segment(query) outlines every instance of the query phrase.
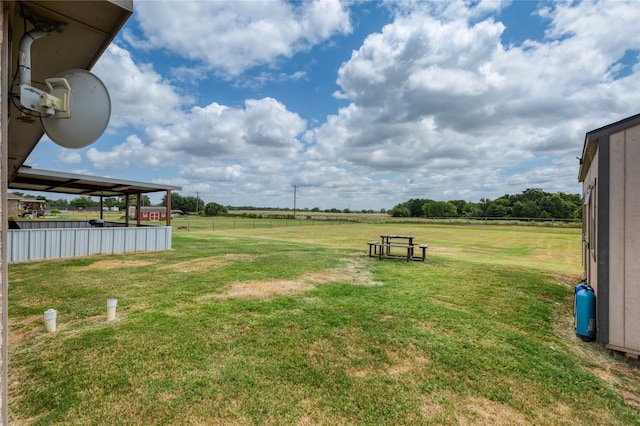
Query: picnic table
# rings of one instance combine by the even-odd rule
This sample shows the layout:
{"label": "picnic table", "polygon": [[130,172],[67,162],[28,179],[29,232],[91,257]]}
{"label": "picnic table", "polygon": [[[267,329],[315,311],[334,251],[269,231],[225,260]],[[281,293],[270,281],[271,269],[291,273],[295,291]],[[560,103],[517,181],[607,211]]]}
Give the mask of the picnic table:
{"label": "picnic table", "polygon": [[[406,258],[407,262],[411,260],[421,261],[425,261],[426,255],[427,244],[421,244],[417,246],[414,243],[415,236],[407,235],[384,234],[380,236],[380,241],[372,241],[368,242],[369,248],[369,256],[373,257],[377,256],[379,259],[388,258]],[[392,247],[406,249],[406,254],[400,255],[392,253]],[[418,247],[421,251],[420,255],[415,256],[415,248]]]}

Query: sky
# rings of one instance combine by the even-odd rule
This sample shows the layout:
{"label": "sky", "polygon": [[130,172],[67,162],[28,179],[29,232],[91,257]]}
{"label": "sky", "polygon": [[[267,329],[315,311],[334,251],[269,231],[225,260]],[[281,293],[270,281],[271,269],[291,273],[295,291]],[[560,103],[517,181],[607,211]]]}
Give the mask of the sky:
{"label": "sky", "polygon": [[[412,198],[477,201],[537,188],[550,192],[580,193],[577,158],[582,154],[585,133],[640,112],[640,1],[556,2],[483,0],[479,1],[240,1],[166,1],[134,0],[134,13],[92,70],[110,91],[112,113],[108,129],[94,144],[79,150],[64,149],[44,137],[25,164],[38,168],[181,186],[180,194],[228,206],[293,208],[295,198],[297,208],[372,210],[389,209]],[[159,203],[163,193],[149,194],[152,202]]]}

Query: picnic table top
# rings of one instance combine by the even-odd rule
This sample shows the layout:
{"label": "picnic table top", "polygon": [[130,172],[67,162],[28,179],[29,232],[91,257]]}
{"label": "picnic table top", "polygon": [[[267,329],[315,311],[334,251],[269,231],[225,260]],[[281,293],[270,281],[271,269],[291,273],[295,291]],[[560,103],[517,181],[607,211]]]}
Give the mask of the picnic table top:
{"label": "picnic table top", "polygon": [[381,238],[402,238],[411,239],[415,238],[415,236],[405,235],[400,235],[388,234],[384,234],[386,235],[381,235]]}

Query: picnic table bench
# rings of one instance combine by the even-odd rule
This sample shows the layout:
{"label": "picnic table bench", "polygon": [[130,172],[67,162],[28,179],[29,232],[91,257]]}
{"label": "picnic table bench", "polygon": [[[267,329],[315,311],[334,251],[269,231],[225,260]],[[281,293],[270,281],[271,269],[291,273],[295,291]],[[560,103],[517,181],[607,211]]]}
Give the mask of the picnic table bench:
{"label": "picnic table bench", "polygon": [[[380,241],[371,241],[367,243],[369,246],[369,257],[377,257],[380,259],[387,257],[406,258],[407,262],[411,260],[420,261],[425,261],[426,257],[427,244],[414,245],[413,242],[414,236],[398,235],[382,235]],[[393,247],[402,248],[406,249],[406,255],[392,254],[391,249]],[[421,251],[419,255],[415,254],[415,248],[419,248]],[[407,242],[394,242],[393,240],[404,240]]]}

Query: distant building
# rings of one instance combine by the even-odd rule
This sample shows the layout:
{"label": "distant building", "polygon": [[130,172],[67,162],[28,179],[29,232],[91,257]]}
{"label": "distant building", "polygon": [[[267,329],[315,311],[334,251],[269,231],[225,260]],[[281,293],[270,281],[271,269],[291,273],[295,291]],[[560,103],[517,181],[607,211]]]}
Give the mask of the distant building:
{"label": "distant building", "polygon": [[7,217],[12,218],[16,218],[19,216],[20,204],[21,197],[13,194],[8,193],[7,196]]}
{"label": "distant building", "polygon": [[[167,207],[142,206],[141,209],[140,221],[163,221],[167,219]],[[130,219],[137,219],[137,211],[135,206],[129,206],[129,215]]]}
{"label": "distant building", "polygon": [[621,351],[637,357],[640,353],[640,189],[640,113],[625,119],[591,131],[586,134],[578,179],[583,184],[583,243],[582,252],[584,272],[588,283],[594,288],[596,296],[596,340],[611,349]]}
{"label": "distant building", "polygon": [[22,210],[29,211],[43,210],[45,205],[45,203],[43,200],[39,200],[34,198],[21,198],[20,201],[20,207]]}

